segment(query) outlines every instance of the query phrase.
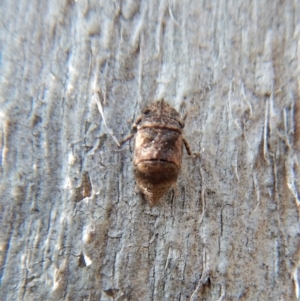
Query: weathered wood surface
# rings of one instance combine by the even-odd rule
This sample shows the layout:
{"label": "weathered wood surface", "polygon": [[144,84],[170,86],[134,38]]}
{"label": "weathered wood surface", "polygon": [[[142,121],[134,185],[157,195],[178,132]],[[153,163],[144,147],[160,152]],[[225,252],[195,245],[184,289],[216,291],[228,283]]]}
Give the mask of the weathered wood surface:
{"label": "weathered wood surface", "polygon": [[[105,1],[81,0],[75,1],[12,0],[1,2],[1,70],[1,198],[0,202],[1,238],[1,300],[296,300],[299,295],[299,188],[300,110],[299,102],[300,50],[300,14],[299,1],[224,1]],[[201,158],[190,158],[185,154],[178,184],[157,207],[150,207],[136,191],[132,163],[132,141],[119,150],[112,136],[119,140],[129,133],[131,124],[146,104],[162,97],[186,116],[185,134],[194,152],[200,152]]]}

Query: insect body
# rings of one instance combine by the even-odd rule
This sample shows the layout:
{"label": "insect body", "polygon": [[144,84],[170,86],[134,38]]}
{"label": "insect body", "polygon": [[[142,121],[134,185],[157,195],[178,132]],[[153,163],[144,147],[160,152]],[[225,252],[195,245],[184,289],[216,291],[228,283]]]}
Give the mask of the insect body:
{"label": "insect body", "polygon": [[123,143],[131,138],[135,135],[134,160],[134,169],[137,184],[144,195],[151,205],[155,205],[160,199],[176,181],[181,167],[183,144],[185,145],[189,154],[191,154],[190,149],[182,134],[184,123],[178,112],[167,103],[162,100],[152,103],[142,111],[141,115],[136,121],[133,126],[133,130],[135,133],[126,138]]}

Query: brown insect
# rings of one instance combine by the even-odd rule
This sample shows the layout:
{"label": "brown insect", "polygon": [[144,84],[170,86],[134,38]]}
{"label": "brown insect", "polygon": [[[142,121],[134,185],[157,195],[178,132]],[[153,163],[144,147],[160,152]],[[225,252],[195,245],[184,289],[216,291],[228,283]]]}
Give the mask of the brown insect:
{"label": "brown insect", "polygon": [[159,100],[152,103],[144,109],[132,127],[133,133],[124,139],[121,144],[135,136],[134,159],[134,170],[137,184],[139,188],[151,205],[155,205],[176,181],[181,168],[182,154],[184,145],[189,155],[192,155],[189,146],[182,134],[184,126],[184,123],[179,114],[176,110],[163,100]]}

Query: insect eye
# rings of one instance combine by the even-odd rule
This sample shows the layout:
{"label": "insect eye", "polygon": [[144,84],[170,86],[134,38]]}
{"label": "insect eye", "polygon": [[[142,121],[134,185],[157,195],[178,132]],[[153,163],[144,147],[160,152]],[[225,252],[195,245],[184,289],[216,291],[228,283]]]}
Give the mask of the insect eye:
{"label": "insect eye", "polygon": [[151,110],[149,109],[145,109],[143,112],[144,115],[149,115],[151,112]]}

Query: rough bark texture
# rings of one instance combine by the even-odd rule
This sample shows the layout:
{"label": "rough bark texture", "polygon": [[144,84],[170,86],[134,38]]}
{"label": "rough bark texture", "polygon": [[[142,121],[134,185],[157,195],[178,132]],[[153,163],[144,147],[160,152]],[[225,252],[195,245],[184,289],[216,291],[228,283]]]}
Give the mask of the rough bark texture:
{"label": "rough bark texture", "polygon": [[[1,198],[0,202],[1,300],[274,300],[296,300],[299,295],[300,252],[299,243],[299,172],[300,126],[299,84],[300,72],[300,8],[298,0],[216,1],[180,0],[176,1],[90,0],[83,1],[3,0],[0,7],[1,19],[0,111],[1,115]],[[185,153],[177,186],[169,192],[158,206],[152,208],[136,190],[132,164],[133,142],[128,143],[119,149],[114,139],[120,140],[129,133],[131,124],[146,104],[162,97],[186,117],[185,135],[193,152],[200,152],[200,157],[190,157]]]}

